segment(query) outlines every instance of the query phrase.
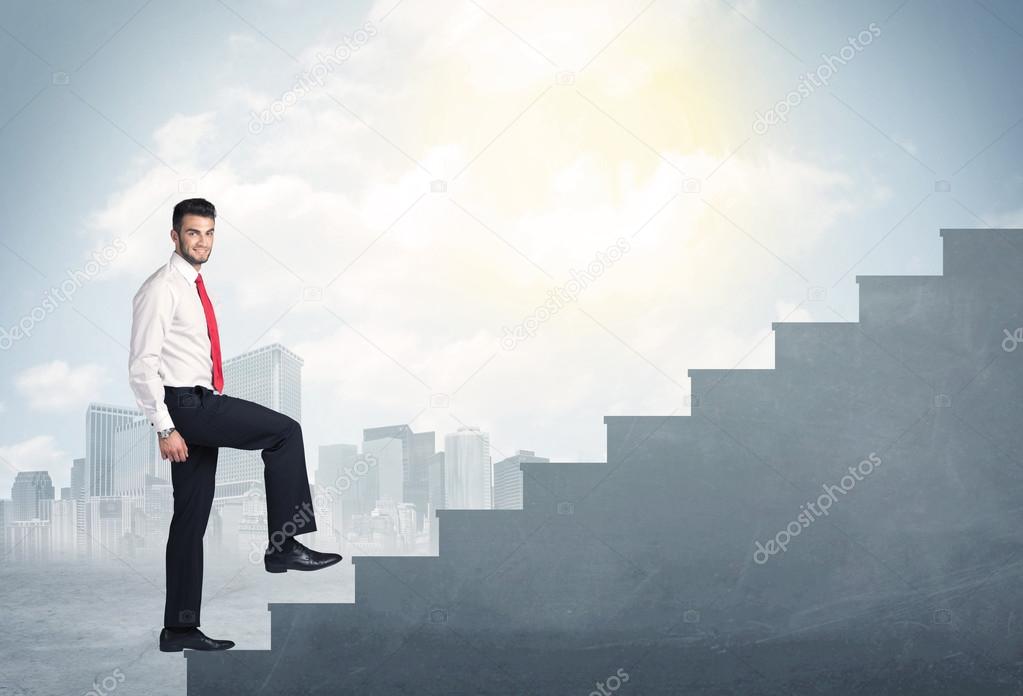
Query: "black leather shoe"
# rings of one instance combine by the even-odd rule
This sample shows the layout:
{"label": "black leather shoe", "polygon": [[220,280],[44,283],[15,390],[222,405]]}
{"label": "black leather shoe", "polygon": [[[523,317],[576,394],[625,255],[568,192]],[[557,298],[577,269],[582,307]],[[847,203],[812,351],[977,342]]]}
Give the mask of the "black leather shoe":
{"label": "black leather shoe", "polygon": [[165,628],[161,631],[159,649],[164,652],[175,652],[187,649],[208,651],[229,649],[236,644],[230,640],[218,640],[209,638],[197,628],[185,633],[177,633],[169,631]]}
{"label": "black leather shoe", "polygon": [[272,550],[268,548],[264,555],[264,565],[267,572],[276,573],[282,573],[288,570],[298,570],[305,571],[318,570],[338,563],[342,558],[341,554],[319,552],[306,547],[292,537],[289,548],[278,550]]}

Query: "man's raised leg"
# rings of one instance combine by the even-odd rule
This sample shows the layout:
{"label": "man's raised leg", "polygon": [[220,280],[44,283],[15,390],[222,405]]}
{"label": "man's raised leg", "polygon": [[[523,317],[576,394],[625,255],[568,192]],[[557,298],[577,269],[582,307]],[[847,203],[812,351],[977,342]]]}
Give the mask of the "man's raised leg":
{"label": "man's raised leg", "polygon": [[215,443],[219,446],[248,450],[262,449],[267,506],[269,547],[264,560],[269,572],[283,572],[288,569],[313,570],[332,565],[342,559],[338,554],[316,552],[301,545],[294,536],[317,530],[307,470],[301,426],[295,419],[254,402],[230,396],[206,393],[193,424],[193,437],[200,442]]}

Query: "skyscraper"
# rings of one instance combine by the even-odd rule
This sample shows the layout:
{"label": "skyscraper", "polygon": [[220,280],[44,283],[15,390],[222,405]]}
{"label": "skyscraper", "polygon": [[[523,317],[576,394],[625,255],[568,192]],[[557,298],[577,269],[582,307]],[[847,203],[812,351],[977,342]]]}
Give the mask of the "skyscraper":
{"label": "skyscraper", "polygon": [[490,448],[489,433],[481,432],[477,426],[463,426],[455,433],[447,434],[445,438],[445,460],[444,467],[445,489],[445,508],[450,509],[492,509],[492,475],[490,463]]}
{"label": "skyscraper", "polygon": [[319,493],[326,495],[334,511],[331,521],[331,532],[342,537],[352,530],[355,518],[359,516],[368,516],[372,511],[379,496],[379,472],[376,459],[359,454],[355,445],[337,444],[320,447],[320,462],[316,478]]}
{"label": "skyscraper", "polygon": [[134,499],[117,496],[92,496],[85,501],[87,532],[90,557],[96,560],[112,560],[129,554],[126,544],[128,534],[131,530],[131,510],[135,503]]}
{"label": "skyscraper", "polygon": [[355,483],[352,468],[358,456],[358,446],[351,444],[338,443],[329,445],[321,445],[318,450],[318,458],[314,484],[314,505],[319,498],[325,500],[327,515],[323,522],[328,522],[329,528],[322,528],[319,512],[316,516],[320,530],[333,538],[340,538],[346,528],[345,516],[352,514],[344,509],[343,499]]}
{"label": "skyscraper", "polygon": [[76,516],[78,500],[70,497],[60,499],[62,500],[46,501],[51,507],[49,515],[50,525],[49,531],[51,536],[50,543],[52,553],[56,556],[73,556],[77,537]]}
{"label": "skyscraper", "polygon": [[416,519],[418,515],[414,506],[408,503],[400,503],[396,506],[397,528],[397,532],[400,545],[400,550],[407,551],[414,548],[416,540]]}
{"label": "skyscraper", "polygon": [[86,496],[85,473],[85,457],[80,458],[74,458],[70,476],[71,482],[71,497],[74,499],[80,499]]}
{"label": "skyscraper", "polygon": [[35,519],[48,519],[49,507],[42,502],[54,500],[54,487],[48,471],[21,471],[16,476],[12,489],[13,516],[12,521],[25,521]]}
{"label": "skyscraper", "polygon": [[430,552],[436,554],[439,550],[439,530],[435,510],[446,508],[445,495],[445,451],[435,453],[430,459],[428,470],[428,485],[429,495],[427,512],[423,516],[423,526],[429,529],[429,546]]}
{"label": "skyscraper", "polygon": [[16,520],[10,523],[9,530],[9,560],[20,562],[50,560],[50,521],[37,518],[30,520]]}
{"label": "skyscraper", "polygon": [[378,498],[390,500],[396,505],[402,502],[405,489],[405,473],[407,469],[404,465],[405,440],[389,437],[382,437],[363,442],[363,452],[368,460],[374,459],[379,481]]}
{"label": "skyscraper", "polygon": [[518,450],[516,454],[494,463],[494,509],[522,509],[523,495],[523,480],[520,465],[524,462],[549,462],[548,458],[534,456],[535,452],[527,450]]}
{"label": "skyscraper", "polygon": [[358,456],[358,446],[353,444],[337,443],[328,445],[321,445],[318,450],[318,460],[315,481],[316,485],[326,489],[339,486],[339,481],[345,478],[345,470],[353,464]]}
{"label": "skyscraper", "polygon": [[[301,421],[301,369],[305,360],[276,342],[236,356],[223,363],[225,393],[234,397],[252,401]],[[264,490],[264,464],[259,450],[243,450],[219,448],[214,505],[219,508],[226,503],[240,504],[252,485]]]}
{"label": "skyscraper", "polygon": [[71,492],[72,498],[75,502],[74,514],[75,520],[75,537],[73,543],[73,551],[75,556],[80,558],[86,556],[89,548],[88,525],[86,502],[88,494],[86,458],[74,458],[71,470]]}
{"label": "skyscraper", "polygon": [[121,428],[140,418],[146,418],[140,409],[94,403],[89,403],[86,413],[86,448],[84,482],[84,496],[111,496],[115,494],[115,468],[118,464],[115,453],[115,433]]}
{"label": "skyscraper", "polygon": [[434,511],[438,509],[442,509],[446,508],[445,493],[445,453],[442,451],[435,453],[431,458],[429,464],[429,516],[431,520],[435,517]]}
{"label": "skyscraper", "polygon": [[436,449],[434,431],[413,433],[412,454],[409,469],[410,482],[406,494],[409,500],[416,508],[416,531],[421,530],[429,510],[430,492],[430,469]]}
{"label": "skyscraper", "polygon": [[123,424],[114,430],[114,441],[113,494],[120,496],[144,496],[147,474],[170,480],[170,460],[164,460],[160,457],[158,440],[147,418],[142,416]]}
{"label": "skyscraper", "polygon": [[[400,496],[394,498],[395,502],[406,502],[416,506],[417,518],[421,518],[423,511],[427,508],[429,496],[429,462],[434,452],[435,432],[414,433],[409,426],[405,424],[370,428],[364,429],[364,443],[383,438],[395,438],[401,441],[402,473],[402,488]],[[421,526],[421,521],[416,524]]]}
{"label": "skyscraper", "polygon": [[157,554],[162,553],[165,548],[170,523],[173,513],[173,488],[169,478],[165,480],[157,477],[147,476],[146,491],[144,498],[144,510],[146,525],[142,533],[145,537],[147,545]]}
{"label": "skyscraper", "polygon": [[135,534],[136,528],[145,525],[133,523],[138,518],[144,519],[146,477],[161,472],[169,478],[171,462],[160,458],[157,438],[142,411],[137,408],[90,403],[86,413],[86,454],[83,468],[80,460],[75,460],[72,467],[72,495],[77,501],[75,513],[75,543],[77,554],[106,559],[123,545],[122,534]]}

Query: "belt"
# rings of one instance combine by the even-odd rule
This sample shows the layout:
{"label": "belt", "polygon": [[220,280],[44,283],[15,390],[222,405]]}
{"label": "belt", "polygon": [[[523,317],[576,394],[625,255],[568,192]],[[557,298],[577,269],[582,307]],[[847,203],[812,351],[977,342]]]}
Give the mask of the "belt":
{"label": "belt", "polygon": [[165,385],[164,389],[175,393],[190,392],[197,394],[213,394],[220,395],[223,393],[200,385],[188,386],[175,386]]}

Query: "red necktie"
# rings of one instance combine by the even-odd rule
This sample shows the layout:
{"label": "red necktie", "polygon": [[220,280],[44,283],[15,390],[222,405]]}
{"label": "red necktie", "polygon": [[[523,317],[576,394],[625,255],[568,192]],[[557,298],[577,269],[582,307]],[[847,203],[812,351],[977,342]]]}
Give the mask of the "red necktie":
{"label": "red necktie", "polygon": [[198,274],[195,281],[204,310],[211,344],[211,354],[213,366],[212,382],[214,390],[221,394],[223,387],[223,378],[218,330],[213,308],[204,286],[201,274]]}

